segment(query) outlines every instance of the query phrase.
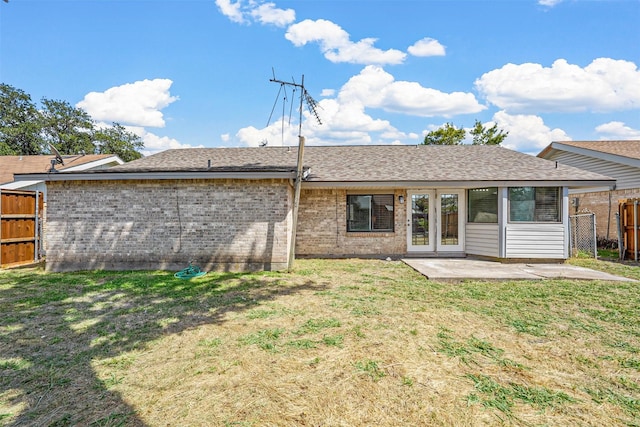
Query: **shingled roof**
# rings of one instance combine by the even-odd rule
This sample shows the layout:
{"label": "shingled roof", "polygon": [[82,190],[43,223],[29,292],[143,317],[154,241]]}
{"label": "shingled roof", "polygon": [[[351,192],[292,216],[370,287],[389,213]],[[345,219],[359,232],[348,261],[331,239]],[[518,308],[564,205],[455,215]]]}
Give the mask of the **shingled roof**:
{"label": "shingled roof", "polygon": [[[394,185],[416,186],[429,184],[469,186],[477,182],[492,183],[533,182],[550,184],[561,182],[567,185],[607,185],[616,182],[613,178],[575,168],[500,147],[465,145],[454,146],[400,145],[385,145],[361,146],[309,146],[305,148],[303,164],[308,171],[305,182],[307,186],[338,185]],[[268,172],[279,173],[283,176],[294,177],[297,163],[297,147],[285,147],[203,148],[167,150],[148,157],[100,171],[87,171],[81,175],[83,179],[138,179],[209,178],[218,177],[225,173],[251,173],[267,177]],[[51,178],[58,180],[73,179],[74,172]]]}
{"label": "shingled roof", "polygon": [[[43,173],[48,172],[51,168],[51,161],[56,159],[55,155],[27,155],[23,156],[0,156],[0,185],[14,181],[14,174],[37,173]],[[111,154],[98,154],[96,155],[66,155],[62,156],[65,165],[56,164],[56,170],[61,171],[72,169],[90,163],[117,157]]]}
{"label": "shingled roof", "polygon": [[[444,182],[467,181],[574,181],[607,180],[611,178],[500,147],[473,145],[443,146],[417,145],[360,145],[356,146],[311,146],[305,148],[303,165],[310,170],[306,182],[400,182],[430,181]],[[102,171],[107,174],[194,171],[295,171],[297,160],[297,147],[268,147],[248,148],[202,148],[167,150],[154,155]]]}

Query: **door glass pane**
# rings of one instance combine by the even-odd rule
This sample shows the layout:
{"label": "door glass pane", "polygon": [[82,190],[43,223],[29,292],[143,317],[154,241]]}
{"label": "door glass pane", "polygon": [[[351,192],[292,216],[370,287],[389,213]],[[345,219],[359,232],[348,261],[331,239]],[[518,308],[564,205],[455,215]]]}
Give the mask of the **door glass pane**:
{"label": "door glass pane", "polygon": [[413,194],[411,202],[412,206],[412,245],[429,245],[429,194]]}
{"label": "door glass pane", "polygon": [[459,205],[458,194],[441,194],[440,198],[441,208],[441,245],[458,245],[459,241],[458,230],[459,216],[458,218]]}

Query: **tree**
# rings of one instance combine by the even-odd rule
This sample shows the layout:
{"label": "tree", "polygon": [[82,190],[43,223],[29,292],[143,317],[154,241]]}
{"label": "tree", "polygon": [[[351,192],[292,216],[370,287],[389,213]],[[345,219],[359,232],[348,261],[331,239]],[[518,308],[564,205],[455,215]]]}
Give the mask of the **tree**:
{"label": "tree", "polygon": [[43,143],[41,135],[41,127],[40,114],[31,100],[31,97],[23,91],[3,83],[0,86],[0,155],[32,155],[41,154],[43,149]]}
{"label": "tree", "polygon": [[145,146],[140,137],[128,131],[121,125],[117,123],[113,123],[113,127],[100,129],[96,130],[93,134],[93,142],[96,148],[97,154],[116,154],[125,162],[131,161],[143,157],[139,151]]}
{"label": "tree", "polygon": [[473,136],[473,145],[500,145],[508,135],[508,132],[503,131],[502,129],[498,129],[497,124],[494,124],[491,128],[487,128],[480,123],[477,119],[474,126],[470,131]]}
{"label": "tree", "polygon": [[43,134],[46,142],[51,142],[61,154],[69,154],[94,153],[95,148],[91,140],[91,136],[94,128],[92,119],[84,110],[71,106],[68,102],[59,100],[51,100],[43,98],[42,103],[44,108],[42,112],[43,130]]}
{"label": "tree", "polygon": [[51,152],[46,144],[51,144],[62,154],[115,154],[125,161],[129,161],[142,157],[140,151],[144,146],[141,138],[129,132],[120,124],[114,123],[113,128],[103,129],[96,129],[94,122],[87,112],[64,101],[43,98],[41,112],[32,101],[30,95],[7,84],[0,83],[0,155],[37,155]]}
{"label": "tree", "polygon": [[457,128],[451,123],[446,123],[444,126],[438,129],[427,133],[424,139],[424,145],[460,145],[465,138],[466,132],[463,128]]}

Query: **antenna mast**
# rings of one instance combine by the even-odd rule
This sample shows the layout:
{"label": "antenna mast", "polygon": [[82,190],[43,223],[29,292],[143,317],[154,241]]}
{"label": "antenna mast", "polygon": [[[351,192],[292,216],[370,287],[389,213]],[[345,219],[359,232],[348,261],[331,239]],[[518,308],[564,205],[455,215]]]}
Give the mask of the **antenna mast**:
{"label": "antenna mast", "polygon": [[299,112],[299,129],[298,136],[299,144],[298,149],[297,168],[294,197],[292,225],[292,234],[291,238],[288,262],[288,272],[292,270],[293,264],[295,257],[295,250],[297,227],[298,214],[300,198],[301,185],[303,178],[303,163],[305,139],[302,135],[302,121],[303,101],[306,101],[310,110],[314,115],[319,124],[322,124],[317,113],[317,103],[308,93],[304,87],[304,74],[300,85],[294,82],[287,82],[276,79],[275,76],[270,82],[278,83],[282,86],[291,86],[301,89]]}

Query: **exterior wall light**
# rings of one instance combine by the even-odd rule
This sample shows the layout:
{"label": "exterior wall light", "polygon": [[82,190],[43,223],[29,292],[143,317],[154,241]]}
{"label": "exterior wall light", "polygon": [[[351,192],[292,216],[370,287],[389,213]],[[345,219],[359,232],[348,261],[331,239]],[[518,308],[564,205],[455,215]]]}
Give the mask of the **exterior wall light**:
{"label": "exterior wall light", "polygon": [[398,199],[400,204],[404,204],[404,196],[402,195],[400,195]]}

